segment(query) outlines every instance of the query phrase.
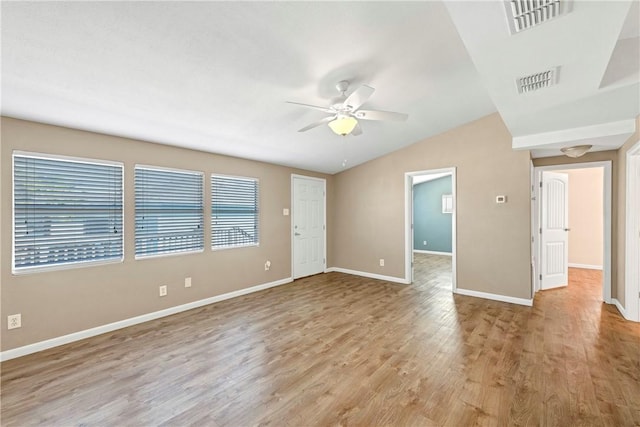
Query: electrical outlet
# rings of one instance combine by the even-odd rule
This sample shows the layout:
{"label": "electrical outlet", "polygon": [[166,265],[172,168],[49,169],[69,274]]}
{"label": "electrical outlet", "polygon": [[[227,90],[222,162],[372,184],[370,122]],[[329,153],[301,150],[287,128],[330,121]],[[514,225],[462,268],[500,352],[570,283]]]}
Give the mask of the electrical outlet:
{"label": "electrical outlet", "polygon": [[159,288],[159,296],[162,297],[167,295],[167,285],[161,285]]}
{"label": "electrical outlet", "polygon": [[8,315],[8,329],[13,329],[20,328],[21,326],[21,314],[16,314],[12,315]]}
{"label": "electrical outlet", "polygon": [[427,241],[425,239],[423,242],[424,247],[425,246],[427,245]]}
{"label": "electrical outlet", "polygon": [[382,266],[386,265],[385,264],[385,260],[384,259],[380,259],[379,261],[379,265]]}
{"label": "electrical outlet", "polygon": [[185,277],[184,286],[186,288],[190,288],[192,286],[192,282],[191,277],[187,277],[186,279]]}
{"label": "electrical outlet", "polygon": [[271,266],[271,262],[268,260],[267,260],[264,265],[264,267],[265,271],[269,271]]}

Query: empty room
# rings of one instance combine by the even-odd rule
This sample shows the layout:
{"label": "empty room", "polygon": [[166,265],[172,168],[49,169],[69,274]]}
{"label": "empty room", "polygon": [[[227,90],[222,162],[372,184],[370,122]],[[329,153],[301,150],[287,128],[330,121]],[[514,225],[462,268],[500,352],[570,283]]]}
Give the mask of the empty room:
{"label": "empty room", "polygon": [[432,1],[417,2],[57,1],[1,1],[0,266],[0,426],[329,426],[640,426],[640,1],[559,0]]}

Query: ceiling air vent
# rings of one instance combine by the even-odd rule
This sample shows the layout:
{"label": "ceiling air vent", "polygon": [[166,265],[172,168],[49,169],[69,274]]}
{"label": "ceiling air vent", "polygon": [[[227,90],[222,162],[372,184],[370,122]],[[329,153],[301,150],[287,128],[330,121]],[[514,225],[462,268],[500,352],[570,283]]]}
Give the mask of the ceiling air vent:
{"label": "ceiling air vent", "polygon": [[554,85],[557,81],[559,67],[555,67],[555,68],[516,79],[516,82],[519,93],[527,93],[535,91]]}
{"label": "ceiling air vent", "polygon": [[514,34],[540,24],[556,17],[565,12],[567,0],[507,0],[505,3],[511,33]]}

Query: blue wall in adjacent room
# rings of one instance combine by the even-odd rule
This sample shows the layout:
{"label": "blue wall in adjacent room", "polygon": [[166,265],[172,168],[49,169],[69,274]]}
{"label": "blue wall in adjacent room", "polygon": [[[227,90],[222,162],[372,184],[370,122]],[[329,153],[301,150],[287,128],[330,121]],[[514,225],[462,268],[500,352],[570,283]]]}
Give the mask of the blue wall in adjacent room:
{"label": "blue wall in adjacent room", "polygon": [[[451,176],[445,176],[434,180],[414,185],[413,190],[414,222],[414,250],[420,250],[451,253],[452,249],[452,213],[442,214],[442,194],[452,194],[452,180]],[[426,241],[426,246],[422,243]]]}

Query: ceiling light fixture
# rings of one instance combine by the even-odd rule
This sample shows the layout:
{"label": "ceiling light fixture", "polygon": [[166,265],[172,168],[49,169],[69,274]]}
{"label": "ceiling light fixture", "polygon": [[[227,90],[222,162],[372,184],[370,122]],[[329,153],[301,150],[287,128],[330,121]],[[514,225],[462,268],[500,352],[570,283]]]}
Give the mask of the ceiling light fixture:
{"label": "ceiling light fixture", "polygon": [[561,151],[567,156],[573,158],[581,157],[583,155],[592,148],[592,145],[576,145],[578,146],[574,146],[561,148]]}
{"label": "ceiling light fixture", "polygon": [[334,133],[343,136],[350,134],[354,129],[358,122],[354,117],[350,116],[338,116],[336,119],[328,123],[328,125]]}

